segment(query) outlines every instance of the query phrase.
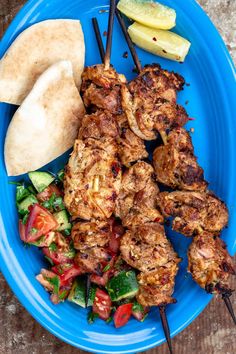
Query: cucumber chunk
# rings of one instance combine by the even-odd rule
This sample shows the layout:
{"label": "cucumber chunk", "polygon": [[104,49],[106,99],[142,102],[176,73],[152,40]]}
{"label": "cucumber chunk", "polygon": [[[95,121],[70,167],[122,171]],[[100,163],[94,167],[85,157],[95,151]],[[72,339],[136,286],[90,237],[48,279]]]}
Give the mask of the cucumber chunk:
{"label": "cucumber chunk", "polygon": [[[85,301],[86,285],[86,278],[84,277],[78,277],[74,282],[71,290],[68,297],[68,300],[84,308],[86,307]],[[91,285],[88,301],[88,306],[92,306],[94,301],[96,291],[96,287],[95,285]]]}
{"label": "cucumber chunk", "polygon": [[125,298],[129,298],[134,297],[137,293],[139,288],[135,272],[133,271],[122,271],[116,276],[112,278],[111,278],[106,287],[112,301],[118,301]]}
{"label": "cucumber chunk", "polygon": [[50,173],[46,172],[38,171],[34,171],[36,172],[30,172],[28,175],[32,183],[37,191],[38,192],[40,193],[53,182],[55,178]]}
{"label": "cucumber chunk", "polygon": [[69,221],[68,213],[65,211],[67,210],[63,210],[53,214],[54,217],[58,223],[59,227],[58,227],[57,231],[61,231],[72,228],[71,227],[71,223]]}
{"label": "cucumber chunk", "polygon": [[38,203],[38,201],[36,197],[32,194],[29,195],[29,196],[24,199],[18,204],[18,209],[20,213],[24,212],[24,213],[28,212],[28,207],[31,205]]}

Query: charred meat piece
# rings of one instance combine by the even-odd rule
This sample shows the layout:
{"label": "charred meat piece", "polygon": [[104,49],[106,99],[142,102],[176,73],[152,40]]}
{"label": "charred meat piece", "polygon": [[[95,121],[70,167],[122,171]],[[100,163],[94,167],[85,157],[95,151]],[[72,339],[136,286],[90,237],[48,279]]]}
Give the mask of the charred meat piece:
{"label": "charred meat piece", "polygon": [[122,258],[131,266],[141,271],[138,277],[140,288],[136,298],[139,303],[144,306],[151,306],[172,303],[176,301],[171,296],[174,290],[174,282],[178,269],[178,264],[180,260],[165,235],[164,227],[162,225],[155,223],[142,225],[127,231],[121,240],[121,245],[120,249]]}
{"label": "charred meat piece", "polygon": [[74,248],[81,251],[97,246],[102,247],[106,247],[110,240],[112,233],[112,223],[108,221],[102,221],[94,220],[89,222],[78,222],[73,226],[71,234],[74,244]]}
{"label": "charred meat piece", "polygon": [[173,216],[174,218],[172,226],[174,230],[181,233],[186,236],[192,236],[199,233],[203,230],[215,233],[219,232],[227,225],[228,219],[228,213],[226,205],[212,193],[208,192],[177,191],[176,191],[171,193],[163,192],[158,195],[158,204],[164,216],[169,217]]}
{"label": "charred meat piece", "polygon": [[121,180],[121,166],[116,157],[118,149],[116,142],[111,138],[103,138],[99,140],[90,138],[83,141],[79,139],[75,142],[74,149],[65,170],[64,186],[65,192],[64,201],[67,208],[74,219],[79,218],[89,220],[93,218],[102,219],[106,219],[110,217],[115,208],[115,202],[120,190]]}
{"label": "charred meat piece", "polygon": [[138,279],[140,286],[138,294],[136,296],[138,302],[143,306],[157,306],[164,305],[177,302],[172,296],[175,283],[175,277],[178,271],[178,263],[172,262],[170,267],[166,268],[167,267],[159,267],[158,270],[146,273],[140,273]]}
{"label": "charred meat piece", "polygon": [[107,264],[112,259],[112,255],[111,254],[106,248],[100,247],[94,246],[96,247],[89,248],[82,251],[79,251],[76,255],[74,259],[75,264],[81,268],[82,272],[93,273],[102,276],[103,274],[104,264]]}
{"label": "charred meat piece", "polygon": [[120,94],[121,87],[126,81],[125,77],[119,74],[111,67],[106,71],[103,64],[102,64],[85,68],[82,77],[82,81],[81,92],[84,104],[87,108],[90,107],[90,108],[106,110],[114,114],[122,114],[121,97],[121,92]]}
{"label": "charred meat piece", "polygon": [[129,128],[123,128],[120,137],[118,138],[119,150],[118,149],[119,158],[123,166],[129,167],[132,162],[136,162],[136,161],[144,159],[148,157],[148,153],[145,147],[144,141],[139,137],[132,132]]}
{"label": "charred meat piece", "polygon": [[123,173],[122,184],[120,193],[116,201],[115,215],[121,219],[124,227],[133,227],[150,222],[162,222],[164,221],[163,217],[157,209],[157,197],[159,190],[155,182],[153,181],[152,176],[154,171],[151,165],[145,162],[138,162]]}
{"label": "charred meat piece", "polygon": [[152,140],[156,138],[157,132],[164,132],[167,130],[183,126],[188,120],[187,114],[184,108],[176,104],[176,92],[183,89],[184,79],[178,74],[161,69],[159,65],[153,64],[145,67],[138,76],[127,85],[122,85],[122,107],[127,116],[130,127],[136,135],[145,140]]}
{"label": "charred meat piece", "polygon": [[92,138],[96,139],[100,139],[103,137],[110,137],[116,139],[119,135],[119,127],[116,120],[115,116],[110,113],[107,111],[97,110],[96,112],[90,115],[85,115],[82,121],[82,125],[79,132],[79,138],[82,139]]}
{"label": "charred meat piece", "polygon": [[165,235],[164,227],[157,223],[148,223],[150,224],[141,225],[129,230],[122,236],[120,249],[122,257],[128,264],[137,269],[143,272],[149,272],[160,269],[160,267],[171,268],[173,263],[180,262],[170,243]]}
{"label": "charred meat piece", "polygon": [[194,151],[190,135],[184,128],[176,128],[169,133],[166,145],[157,147],[153,154],[153,163],[157,179],[157,181],[162,183],[170,187],[179,189],[203,191],[207,188],[207,183],[204,179],[204,173],[202,168],[197,164],[197,159],[194,155]]}
{"label": "charred meat piece", "polygon": [[235,271],[232,258],[230,256],[227,251],[225,243],[217,236],[208,232],[204,232],[194,237],[193,241],[189,248],[188,257],[189,265],[188,270],[192,275],[193,279],[203,288],[210,293],[230,294],[231,290],[228,284],[228,280],[230,273],[235,275]]}

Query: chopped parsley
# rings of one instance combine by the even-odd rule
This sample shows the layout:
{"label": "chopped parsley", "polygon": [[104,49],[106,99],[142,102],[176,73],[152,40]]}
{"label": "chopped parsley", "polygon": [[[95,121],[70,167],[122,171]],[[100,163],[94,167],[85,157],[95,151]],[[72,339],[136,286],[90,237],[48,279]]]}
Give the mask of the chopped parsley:
{"label": "chopped parsley", "polygon": [[112,317],[110,316],[106,321],[106,323],[110,323],[112,321]]}
{"label": "chopped parsley", "polygon": [[64,169],[60,170],[57,174],[57,177],[60,182],[63,182],[64,176]]}
{"label": "chopped parsley", "polygon": [[71,233],[71,228],[67,228],[69,229],[65,229],[64,232],[65,236],[69,236]]}
{"label": "chopped parsley", "polygon": [[139,312],[144,313],[144,309],[142,305],[137,302],[136,301],[133,305],[132,310],[134,312]]}
{"label": "chopped parsley", "polygon": [[107,264],[102,271],[102,272],[106,272],[111,268],[110,264]]}
{"label": "chopped parsley", "polygon": [[62,294],[59,294],[59,299],[61,300],[65,300],[66,297],[68,292],[69,291],[65,290],[60,293]]}
{"label": "chopped parsley", "polygon": [[57,246],[55,242],[52,242],[49,246],[50,253],[51,252],[53,252],[57,251]]}
{"label": "chopped parsley", "polygon": [[49,199],[49,200],[44,201],[42,204],[44,207],[50,210],[60,211],[65,209],[65,208],[62,197],[58,197],[54,192]]}
{"label": "chopped parsley", "polygon": [[31,227],[30,233],[32,234],[36,234],[38,231],[38,229],[33,227],[32,229]]}
{"label": "chopped parsley", "polygon": [[50,258],[46,256],[44,256],[47,261],[53,266],[54,266],[54,263],[51,258]]}
{"label": "chopped parsley", "polygon": [[46,280],[52,285],[53,285],[53,294],[57,294],[58,296],[60,285],[60,280],[58,276],[56,276],[51,278],[47,277],[46,276]]}
{"label": "chopped parsley", "polygon": [[90,324],[94,323],[95,319],[99,317],[99,315],[97,313],[91,312],[88,314],[88,318],[87,319],[89,324]]}

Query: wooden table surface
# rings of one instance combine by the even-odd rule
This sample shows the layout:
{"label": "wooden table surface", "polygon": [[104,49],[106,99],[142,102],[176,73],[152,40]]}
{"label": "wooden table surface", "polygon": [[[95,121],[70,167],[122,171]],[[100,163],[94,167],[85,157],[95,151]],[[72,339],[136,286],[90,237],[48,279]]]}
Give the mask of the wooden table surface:
{"label": "wooden table surface", "polygon": [[[28,353],[35,354],[80,354],[84,352],[74,348],[62,342],[50,334],[35,321],[18,302],[1,274],[0,275],[0,354],[24,354]],[[231,319],[227,313],[224,306],[220,300],[215,298],[195,321],[186,329],[173,339],[174,354],[232,354],[236,353],[236,331]],[[235,62],[236,62],[236,0],[200,0],[199,2],[209,15],[219,30],[227,45]],[[0,0],[0,39],[11,20],[25,2],[24,0]],[[146,352],[149,354],[168,354],[168,350],[166,344]],[[236,294],[232,298],[234,307],[236,310]]]}

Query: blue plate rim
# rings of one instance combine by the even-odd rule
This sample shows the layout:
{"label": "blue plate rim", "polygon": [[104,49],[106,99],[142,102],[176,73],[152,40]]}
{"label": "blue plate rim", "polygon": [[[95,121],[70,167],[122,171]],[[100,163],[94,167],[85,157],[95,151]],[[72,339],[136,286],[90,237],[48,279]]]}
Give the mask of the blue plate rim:
{"label": "blue plate rim", "polygon": [[[70,340],[59,332],[56,328],[49,326],[43,316],[33,308],[32,309],[29,301],[24,295],[11,273],[9,268],[4,261],[2,254],[2,250],[0,248],[0,268],[4,276],[12,290],[20,302],[27,310],[31,315],[35,319],[46,329],[60,339],[69,344],[78,348],[80,348],[89,352],[99,353],[111,353],[111,351],[105,350],[97,350],[91,347],[76,343]],[[231,81],[230,85],[235,83],[236,74],[234,64],[226,46],[218,31],[208,16],[199,4],[194,0],[188,0],[189,7],[193,12],[198,13],[202,20],[201,26],[207,26],[208,30],[208,35],[210,38],[214,37],[214,41],[211,50],[216,52],[218,56],[218,60],[224,62],[224,72]],[[6,50],[9,44],[11,33],[15,26],[24,15],[26,15],[33,5],[38,6],[44,2],[44,0],[29,0],[19,11],[9,26],[1,40],[1,51]],[[185,322],[183,326],[177,330],[173,337],[183,330],[185,328],[201,313],[211,300],[212,296],[207,296],[205,302],[198,309],[189,320]],[[150,343],[145,346],[135,349],[135,352],[138,352],[150,349],[165,342],[161,339],[161,341]],[[2,217],[2,212],[0,209],[0,233],[2,238],[5,232]],[[232,255],[236,250],[236,239],[234,244],[229,251]],[[228,101],[233,102],[233,92],[228,92]],[[118,352],[121,353],[133,353],[134,350],[123,350]],[[236,168],[234,168],[231,180],[236,174]],[[236,215],[231,217],[234,219],[236,225]],[[232,141],[230,141],[230,147],[233,148]],[[194,22],[195,20],[195,16],[190,19]],[[226,83],[222,80],[222,81],[226,88]],[[113,347],[113,352],[117,352]],[[199,24],[195,23],[196,27]]]}

